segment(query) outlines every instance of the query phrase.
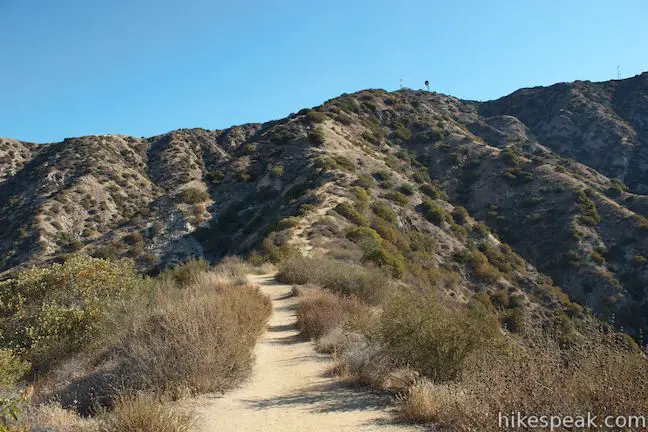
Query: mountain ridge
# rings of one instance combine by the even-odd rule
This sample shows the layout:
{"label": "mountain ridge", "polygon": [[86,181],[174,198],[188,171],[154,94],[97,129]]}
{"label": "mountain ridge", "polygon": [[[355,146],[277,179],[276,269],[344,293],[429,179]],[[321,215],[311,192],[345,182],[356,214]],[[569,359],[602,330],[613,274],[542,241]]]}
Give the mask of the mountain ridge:
{"label": "mountain ridge", "polygon": [[[648,179],[643,175],[648,149],[648,72],[626,80],[592,83],[584,81],[523,89],[491,102],[466,101],[437,93],[405,89],[394,92],[367,90],[334,98],[313,109],[305,109],[282,120],[236,126],[222,130],[181,129],[148,138],[108,135],[69,138],[59,143],[37,145],[6,138],[0,139],[0,222],[5,229],[0,235],[0,271],[11,272],[25,266],[48,262],[78,251],[109,258],[131,256],[141,268],[153,270],[196,257],[215,259],[230,254],[246,254],[254,250],[272,254],[290,245],[305,254],[336,254],[348,260],[368,260],[359,251],[362,236],[379,236],[384,246],[371,261],[400,277],[430,268],[442,268],[468,290],[511,290],[513,297],[524,294],[545,308],[564,300],[554,282],[574,301],[637,337],[646,327],[648,232]],[[583,314],[575,305],[571,313]]]}

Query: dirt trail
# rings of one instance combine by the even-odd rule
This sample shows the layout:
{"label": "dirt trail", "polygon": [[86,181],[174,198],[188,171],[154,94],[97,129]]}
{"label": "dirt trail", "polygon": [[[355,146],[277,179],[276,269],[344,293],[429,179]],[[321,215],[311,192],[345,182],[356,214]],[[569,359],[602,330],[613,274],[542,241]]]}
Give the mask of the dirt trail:
{"label": "dirt trail", "polygon": [[316,353],[311,343],[300,339],[295,328],[295,307],[297,299],[291,296],[291,286],[276,283],[271,276],[250,276],[273,301],[273,313],[266,333],[259,342],[256,349],[256,365],[254,374],[242,387],[223,396],[214,395],[201,398],[197,409],[201,417],[200,432],[235,431],[239,432],[260,431],[302,432],[313,431],[412,431],[418,429],[408,426],[394,424],[386,410],[390,398],[363,390],[350,388],[332,377],[329,371],[332,364],[329,356]]}

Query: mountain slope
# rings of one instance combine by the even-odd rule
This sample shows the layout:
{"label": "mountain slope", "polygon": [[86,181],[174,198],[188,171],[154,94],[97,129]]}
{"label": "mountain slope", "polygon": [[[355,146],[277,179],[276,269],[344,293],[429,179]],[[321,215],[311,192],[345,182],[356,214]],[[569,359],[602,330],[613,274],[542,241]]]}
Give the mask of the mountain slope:
{"label": "mountain slope", "polygon": [[160,269],[175,262],[201,256],[216,259],[228,254],[246,254],[254,249],[272,258],[293,248],[310,255],[325,254],[349,261],[370,262],[413,284],[440,277],[447,280],[448,292],[460,297],[480,292],[507,297],[508,315],[523,309],[528,317],[549,316],[563,308],[572,317],[586,317],[584,306],[637,337],[647,328],[648,232],[645,167],[648,73],[631,79],[604,83],[572,83],[519,91],[499,100],[480,104],[430,92],[368,90],[330,100],[314,110],[304,110],[280,121],[239,126],[222,131],[181,130],[155,137],[96,136],[68,139],[59,144],[33,145],[3,138],[0,144],[0,225],[0,270],[11,271],[20,266],[44,262],[78,250],[105,257],[132,256],[143,269]]}

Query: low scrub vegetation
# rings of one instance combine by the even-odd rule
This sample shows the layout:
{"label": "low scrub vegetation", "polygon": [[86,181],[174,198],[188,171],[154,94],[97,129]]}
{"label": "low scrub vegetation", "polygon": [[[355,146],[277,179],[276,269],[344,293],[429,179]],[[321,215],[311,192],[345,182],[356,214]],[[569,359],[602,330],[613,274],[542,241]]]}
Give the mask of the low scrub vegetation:
{"label": "low scrub vegetation", "polygon": [[297,256],[280,264],[277,280],[285,283],[296,284],[302,284],[311,283],[326,287],[330,290],[345,295],[354,295],[369,303],[379,303],[385,296],[389,290],[390,282],[384,272],[379,269],[352,264],[328,258],[308,258]]}
{"label": "low scrub vegetation", "polygon": [[[395,284],[383,277],[381,284],[391,288],[368,305],[366,295],[347,289],[338,289],[321,275],[336,269],[351,280],[368,270],[361,267],[315,258],[301,258],[293,262],[284,264],[279,275],[281,280],[292,283],[314,283],[326,289],[304,296],[298,310],[299,324],[303,334],[316,340],[318,349],[333,353],[338,374],[362,384],[398,393],[397,416],[408,422],[435,424],[444,429],[458,431],[498,431],[497,412],[554,413],[571,413],[590,412],[596,415],[628,415],[645,412],[648,393],[648,363],[644,354],[629,338],[617,333],[577,328],[564,312],[556,312],[556,318],[546,321],[546,326],[525,328],[525,311],[520,296],[505,289],[480,294],[467,301],[456,301],[442,291],[447,282],[440,275],[424,289]],[[484,253],[474,250],[466,252],[465,264],[482,265]],[[584,343],[577,331],[585,331],[589,339]]]}
{"label": "low scrub vegetation", "polygon": [[209,194],[205,191],[195,188],[186,188],[179,194],[181,201],[187,204],[197,204],[205,201],[209,199]]}
{"label": "low scrub vegetation", "polygon": [[[192,414],[169,405],[167,401],[188,395],[222,391],[232,388],[249,374],[253,361],[252,351],[271,313],[270,300],[244,278],[252,267],[239,259],[230,257],[214,268],[204,261],[193,261],[150,279],[138,275],[129,260],[111,261],[78,255],[62,263],[24,271],[16,277],[0,284],[2,302],[0,352],[0,376],[5,394],[15,394],[2,408],[24,410],[24,418],[6,419],[18,427],[23,421],[42,428],[81,431],[189,431],[195,419]],[[29,382],[38,373],[32,405],[19,397],[15,386],[22,382]],[[79,418],[76,413],[95,416],[90,419]]]}

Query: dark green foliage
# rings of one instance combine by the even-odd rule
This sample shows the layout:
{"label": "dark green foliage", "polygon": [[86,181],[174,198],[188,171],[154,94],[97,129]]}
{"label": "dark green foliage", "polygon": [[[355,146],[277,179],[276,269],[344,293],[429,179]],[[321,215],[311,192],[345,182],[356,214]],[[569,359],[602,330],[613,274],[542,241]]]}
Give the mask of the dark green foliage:
{"label": "dark green foliage", "polygon": [[393,359],[398,363],[415,369],[435,382],[445,382],[455,380],[463,370],[466,359],[479,350],[488,347],[490,343],[498,337],[499,327],[494,316],[487,314],[483,308],[451,307],[446,305],[438,298],[416,292],[406,291],[392,297],[385,307],[381,319],[381,330],[382,340]]}
{"label": "dark green foliage", "polygon": [[246,183],[250,181],[251,177],[247,169],[246,168],[242,168],[235,172],[235,177],[238,182]]}
{"label": "dark green foliage", "polygon": [[83,243],[74,235],[70,233],[62,232],[58,232],[56,238],[58,244],[65,250],[69,252],[74,252],[78,251],[83,248]]}
{"label": "dark green foliage", "polygon": [[389,205],[381,201],[377,201],[371,204],[371,208],[374,214],[392,223],[396,222],[397,218],[396,214],[393,211]]}
{"label": "dark green foliage", "polygon": [[380,217],[374,217],[371,221],[371,228],[377,232],[381,238],[395,245],[399,250],[404,251],[408,250],[410,248],[408,239],[400,232],[394,224]]}
{"label": "dark green foliage", "polygon": [[391,181],[392,177],[391,173],[387,171],[378,171],[374,173],[374,178],[379,181]]}
{"label": "dark green foliage", "polygon": [[412,139],[412,132],[403,125],[400,123],[398,123],[396,128],[393,133],[394,138],[403,141],[407,141],[411,139]]}
{"label": "dark green foliage", "polygon": [[319,169],[323,171],[330,171],[338,168],[336,163],[333,159],[326,157],[321,156],[323,157],[318,157],[314,159],[314,166]]}
{"label": "dark green foliage", "polygon": [[516,167],[519,165],[520,161],[520,157],[518,153],[510,147],[506,149],[501,153],[501,156],[505,164]]}
{"label": "dark green foliage", "polygon": [[213,184],[217,184],[221,183],[224,179],[225,178],[225,174],[220,170],[216,170],[214,171],[210,171],[206,176],[207,180]]}
{"label": "dark green foliage", "polygon": [[141,233],[139,232],[133,232],[123,237],[123,239],[126,244],[130,245],[134,245],[143,243],[143,237]]}
{"label": "dark green foliage", "polygon": [[309,133],[308,138],[309,140],[318,145],[323,145],[326,141],[326,137],[325,133],[322,128],[318,127],[313,132]]}
{"label": "dark green foliage", "polygon": [[356,225],[367,226],[369,225],[369,221],[367,217],[356,210],[351,204],[345,202],[339,204],[335,207],[335,211],[348,220]]}
{"label": "dark green foliage", "polygon": [[379,242],[374,242],[367,246],[362,258],[362,262],[371,262],[379,267],[389,270],[393,277],[398,278],[402,277],[405,271],[405,259],[401,253],[391,243],[383,241],[377,241]]}
{"label": "dark green foliage", "polygon": [[414,187],[410,184],[408,183],[404,183],[399,186],[399,191],[405,195],[410,196],[414,195],[415,191]]}
{"label": "dark green foliage", "polygon": [[346,233],[346,237],[350,240],[355,242],[359,242],[369,240],[373,240],[375,241],[380,240],[380,236],[374,229],[365,227],[355,227],[347,230]]}
{"label": "dark green foliage", "polygon": [[600,216],[598,212],[597,208],[594,202],[588,198],[585,192],[580,189],[576,194],[577,204],[577,208],[580,215],[580,220],[583,224],[593,226],[597,225],[600,221]]}
{"label": "dark green foliage", "polygon": [[525,318],[524,309],[520,307],[517,307],[507,311],[502,318],[502,324],[509,332],[516,333],[523,333],[524,329]]}
{"label": "dark green foliage", "polygon": [[283,176],[285,171],[283,165],[274,165],[270,170],[271,175],[276,178],[279,178]]}
{"label": "dark green foliage", "polygon": [[399,192],[395,191],[391,191],[393,192],[389,192],[384,195],[385,198],[392,201],[401,206],[407,205],[409,202],[408,198],[403,194]]}
{"label": "dark green foliage", "polygon": [[447,200],[448,198],[444,191],[441,190],[437,185],[433,184],[424,184],[420,186],[419,190],[423,193],[429,197],[433,199],[440,199]]}
{"label": "dark green foliage", "polygon": [[361,174],[358,178],[354,184],[361,187],[365,189],[370,189],[376,185],[376,182],[373,177],[370,176],[365,174]]}
{"label": "dark green foliage", "polygon": [[431,180],[429,175],[426,169],[419,169],[419,170],[415,172],[412,174],[412,178],[415,182],[420,184],[423,183],[430,182]]}
{"label": "dark green foliage", "polygon": [[507,169],[502,175],[505,179],[511,182],[516,183],[528,183],[533,181],[534,177],[533,173],[528,171],[523,170],[518,167],[515,168]]}
{"label": "dark green foliage", "polygon": [[205,191],[201,190],[197,188],[190,187],[182,190],[179,195],[181,201],[187,204],[196,204],[205,201],[209,199],[209,194]]}
{"label": "dark green foliage", "polygon": [[434,129],[418,133],[415,138],[417,142],[432,143],[438,142],[443,139],[445,135],[445,131],[441,129]]}
{"label": "dark green foliage", "polygon": [[430,200],[426,198],[423,202],[420,207],[421,212],[426,219],[436,225],[440,225],[449,218],[448,214],[442,207]]}
{"label": "dark green foliage", "polygon": [[351,125],[353,122],[352,118],[345,114],[341,113],[340,113],[336,115],[335,119],[341,123],[345,125]]}
{"label": "dark green foliage", "polygon": [[319,111],[311,110],[309,111],[308,111],[306,115],[307,119],[314,123],[319,123],[323,122],[328,119],[328,116],[324,113]]}
{"label": "dark green foliage", "polygon": [[451,213],[453,218],[456,223],[460,224],[464,224],[467,220],[468,216],[469,216],[467,211],[464,207],[460,206],[456,206]]}
{"label": "dark green foliage", "polygon": [[356,168],[355,163],[346,157],[341,155],[337,155],[332,157],[337,166],[347,171],[353,172]]}

